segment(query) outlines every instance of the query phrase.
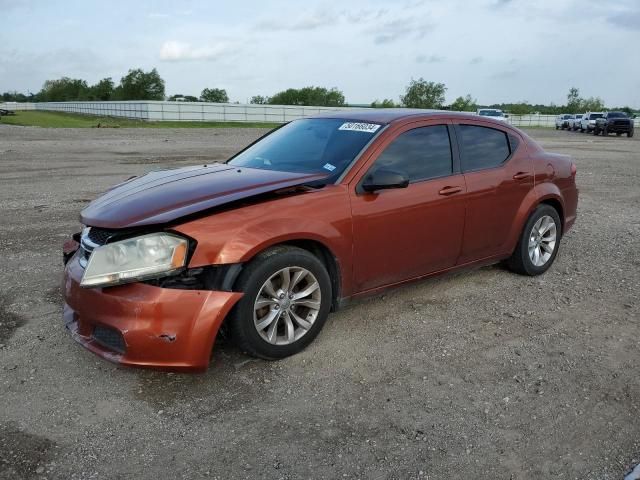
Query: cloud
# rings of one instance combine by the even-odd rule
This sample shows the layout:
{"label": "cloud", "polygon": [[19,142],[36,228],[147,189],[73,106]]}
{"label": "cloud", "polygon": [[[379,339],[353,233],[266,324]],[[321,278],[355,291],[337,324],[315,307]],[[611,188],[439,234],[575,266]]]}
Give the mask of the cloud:
{"label": "cloud", "polygon": [[354,24],[361,24],[365,22],[375,21],[382,18],[389,13],[387,9],[379,9],[375,10],[369,9],[363,9],[356,11],[351,11],[343,10],[341,13],[341,17],[345,19],[348,22]]}
{"label": "cloud", "polygon": [[410,37],[417,39],[421,39],[433,30],[433,25],[427,22],[424,22],[408,17],[388,21],[381,24],[370,27],[367,31],[373,34],[375,44],[381,44],[390,43],[403,38]]}
{"label": "cloud", "polygon": [[482,63],[484,59],[480,56],[476,56],[471,59],[469,63],[473,65],[476,65]]}
{"label": "cloud", "polygon": [[632,30],[640,30],[640,11],[635,12],[624,12],[609,16],[607,19],[608,22],[620,27]]}
{"label": "cloud", "polygon": [[170,17],[170,15],[166,13],[152,12],[154,13],[150,13],[147,15],[149,18],[156,19],[165,19]]}
{"label": "cloud", "polygon": [[514,0],[496,0],[492,6],[495,8],[500,8],[509,5]]}
{"label": "cloud", "polygon": [[311,30],[336,24],[340,20],[340,16],[327,10],[318,9],[314,13],[310,13],[294,18],[284,18],[286,19],[276,18],[266,19],[259,22],[256,26],[257,30],[268,31],[290,31]]}
{"label": "cloud", "polygon": [[160,51],[160,59],[164,61],[178,61],[201,60],[215,60],[227,53],[228,49],[226,45],[221,43],[219,44],[194,47],[188,43],[176,41],[167,41],[162,44]]}
{"label": "cloud", "polygon": [[417,58],[415,59],[417,63],[439,63],[444,62],[445,58],[444,56],[436,55],[437,54],[427,56],[422,54],[415,57]]}

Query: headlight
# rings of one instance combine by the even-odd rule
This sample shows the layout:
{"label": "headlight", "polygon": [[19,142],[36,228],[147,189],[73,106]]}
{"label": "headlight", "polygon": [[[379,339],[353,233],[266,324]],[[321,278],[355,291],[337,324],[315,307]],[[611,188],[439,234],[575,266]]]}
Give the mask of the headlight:
{"label": "headlight", "polygon": [[152,278],[157,276],[170,274],[179,270],[186,265],[188,241],[184,238],[168,233],[152,233],[104,245],[96,248],[91,254],[81,282],[81,287],[109,286]]}

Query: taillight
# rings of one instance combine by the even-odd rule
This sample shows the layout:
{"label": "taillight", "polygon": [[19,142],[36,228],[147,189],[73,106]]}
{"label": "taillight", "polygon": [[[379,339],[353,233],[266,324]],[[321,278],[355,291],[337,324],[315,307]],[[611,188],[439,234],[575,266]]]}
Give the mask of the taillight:
{"label": "taillight", "polygon": [[575,164],[572,161],[571,166],[571,175],[574,176],[575,176],[577,172],[577,168]]}

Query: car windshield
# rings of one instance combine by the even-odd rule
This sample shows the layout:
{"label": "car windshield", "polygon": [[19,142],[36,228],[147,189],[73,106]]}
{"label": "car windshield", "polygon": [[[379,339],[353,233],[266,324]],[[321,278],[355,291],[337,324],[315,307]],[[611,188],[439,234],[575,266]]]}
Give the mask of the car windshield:
{"label": "car windshield", "polygon": [[289,123],[269,134],[230,160],[228,164],[240,167],[307,173],[325,173],[337,178],[367,144],[382,128],[381,124],[340,119],[301,119]]}
{"label": "car windshield", "polygon": [[571,115],[567,115],[569,114],[563,116],[564,119],[568,119],[571,118]]}
{"label": "car windshield", "polygon": [[627,116],[625,113],[621,112],[609,112],[608,115],[609,118],[627,118]]}
{"label": "car windshield", "polygon": [[590,119],[594,119],[601,118],[605,115],[601,113],[595,113],[590,115]]}
{"label": "car windshield", "polygon": [[502,112],[495,110],[480,110],[479,113],[480,116],[495,116],[499,117],[502,116]]}

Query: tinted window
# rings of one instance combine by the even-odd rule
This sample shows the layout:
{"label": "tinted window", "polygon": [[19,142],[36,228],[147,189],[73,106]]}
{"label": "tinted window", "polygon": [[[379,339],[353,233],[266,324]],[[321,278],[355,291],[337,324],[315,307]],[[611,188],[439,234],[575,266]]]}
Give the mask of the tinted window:
{"label": "tinted window", "polygon": [[601,113],[598,113],[594,114],[590,114],[589,119],[591,120],[599,118],[602,118],[604,115]]}
{"label": "tinted window", "polygon": [[458,129],[462,160],[462,166],[464,171],[470,171],[495,167],[503,163],[510,156],[510,149],[507,135],[503,132],[496,129],[485,127],[466,125],[459,125]]}
{"label": "tinted window", "polygon": [[387,169],[407,173],[411,182],[449,175],[452,173],[452,158],[450,141],[447,127],[443,125],[418,128],[403,133],[396,138],[382,153],[375,162],[374,169]]}
{"label": "tinted window", "polygon": [[609,118],[627,118],[627,116],[625,113],[621,112],[609,112],[608,115]]}
{"label": "tinted window", "polygon": [[308,173],[325,173],[333,177],[339,176],[365,146],[383,127],[378,124],[352,121],[340,119],[300,119],[292,122],[276,130],[233,158],[227,163],[236,166],[273,170]]}

